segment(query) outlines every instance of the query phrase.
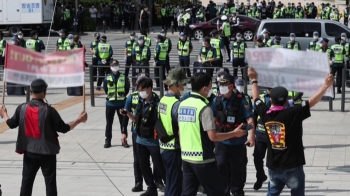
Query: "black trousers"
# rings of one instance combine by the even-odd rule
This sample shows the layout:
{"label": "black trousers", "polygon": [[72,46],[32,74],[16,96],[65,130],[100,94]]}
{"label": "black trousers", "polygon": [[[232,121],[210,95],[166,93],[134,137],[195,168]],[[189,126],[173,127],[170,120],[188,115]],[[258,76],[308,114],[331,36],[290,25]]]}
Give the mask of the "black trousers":
{"label": "black trousers", "polygon": [[221,177],[220,176],[216,164],[216,162],[212,162],[203,164],[195,164],[184,161],[182,161],[183,173],[182,196],[196,196],[198,189],[199,185],[201,184],[206,192],[207,196],[222,196],[224,195]]}
{"label": "black trousers", "polygon": [[222,180],[222,184],[224,188],[225,196],[229,196],[230,192],[242,192],[246,182],[247,170],[246,166],[248,161],[247,158],[247,150],[245,144],[237,145],[226,145],[216,141],[215,146],[215,152],[217,163],[218,169]]}
{"label": "black trousers", "polygon": [[211,77],[213,77],[214,69],[213,69],[215,65],[215,62],[211,63],[212,64],[208,63],[203,63],[203,67],[206,68],[204,67],[208,67],[208,69],[206,69],[206,73]]}
{"label": "black trousers", "polygon": [[136,19],[134,15],[133,15],[131,16],[130,17],[129,30],[135,30],[135,23]]}
{"label": "black trousers", "polygon": [[[161,87],[159,86],[163,83],[162,81],[166,79],[165,70],[165,66],[167,65],[163,65],[157,64],[155,69],[154,69],[156,84],[157,87]],[[159,79],[161,69],[162,71],[162,78],[163,76],[162,80],[160,77]],[[168,89],[168,86],[164,84],[165,91],[166,90]]]}
{"label": "black trousers", "polygon": [[343,68],[342,66],[340,67],[336,67],[332,66],[331,69],[332,76],[333,75],[335,76],[336,73],[336,88],[337,86],[339,90],[342,86],[342,72]]}
{"label": "black trousers", "polygon": [[144,30],[148,30],[149,23],[148,25],[148,20],[144,20],[146,21],[141,22],[141,29]]}
{"label": "black trousers", "polygon": [[133,59],[130,55],[130,58],[128,55],[127,60],[125,66],[126,66],[125,71],[125,75],[127,78],[130,70],[130,66],[131,67],[133,63]]}
{"label": "black trousers", "polygon": [[[228,37],[224,37],[222,38],[224,45],[224,46],[226,49],[228,55],[228,59],[230,59],[231,50],[230,49],[230,41]],[[224,61],[227,59],[223,59]]]}
{"label": "black trousers", "polygon": [[143,182],[143,178],[139,162],[138,160],[137,149],[138,147],[136,146],[140,144],[136,143],[137,134],[136,133],[132,133],[132,137],[133,153],[134,160],[133,164],[134,170],[135,184],[140,183],[142,184]]}
{"label": "black trousers", "polygon": [[164,196],[180,196],[182,191],[182,185],[183,177],[182,166],[181,151],[182,150],[179,149],[175,150],[165,150],[161,153],[164,165],[166,172],[166,185],[165,192]]}
{"label": "black trousers", "polygon": [[[136,62],[132,65],[134,65],[137,67],[133,67],[132,70],[132,76],[135,77],[140,73],[146,73],[148,77],[150,77],[149,72],[150,74],[149,69],[149,62],[139,63],[141,62]],[[136,80],[136,78],[133,78],[132,80],[133,86],[135,86]],[[139,68],[140,66],[146,68]]]}
{"label": "black trousers", "polygon": [[191,72],[189,67],[190,61],[189,57],[188,59],[179,59],[180,65],[182,67],[184,67],[187,74],[187,77],[191,77]]}
{"label": "black trousers", "polygon": [[23,163],[22,180],[21,191],[20,196],[32,196],[32,191],[34,180],[40,167],[45,179],[46,191],[46,196],[57,196],[56,170],[56,155],[44,155],[27,152],[25,152],[23,158]]}
{"label": "black trousers", "polygon": [[[240,67],[240,70],[243,76],[243,71],[242,67],[245,67],[245,64],[244,59],[234,59],[233,63],[232,65],[234,69],[233,72],[234,72],[233,76],[236,78],[238,75],[238,67]],[[243,78],[245,78],[244,75]]]}
{"label": "black trousers", "polygon": [[168,75],[171,68],[170,65],[170,60],[169,55],[167,55],[166,60],[166,68],[165,66],[166,70],[167,75]]}
{"label": "black trousers", "polygon": [[[105,110],[106,118],[106,128],[105,133],[106,141],[110,142],[112,138],[112,127],[114,120],[115,113],[117,113],[119,121],[121,132],[121,133],[125,133],[127,135],[126,127],[123,127],[122,124],[124,116],[120,114],[119,110],[125,107],[121,106],[119,107],[113,106],[106,106],[106,112]],[[121,130],[126,129],[123,131]]]}
{"label": "black trousers", "polygon": [[256,131],[255,134],[256,134],[254,152],[253,154],[254,158],[254,163],[257,173],[256,172],[256,177],[258,181],[262,181],[266,176],[264,169],[264,160],[267,149],[268,141],[268,137],[267,133],[263,133],[259,131]]}
{"label": "black trousers", "polygon": [[155,174],[153,175],[152,172],[150,165],[150,161],[149,160],[151,156],[152,160],[155,170],[158,170],[159,173],[157,173],[163,177],[161,178],[165,180],[166,176],[165,175],[165,170],[160,153],[160,147],[158,146],[147,146],[140,144],[138,144],[136,148],[137,152],[138,159],[142,174],[147,185],[149,190],[156,190],[157,188],[155,184],[155,178],[154,176],[158,176],[154,170]]}
{"label": "black trousers", "polygon": [[169,21],[166,20],[169,18],[165,17],[161,17],[161,23],[162,29],[167,30],[168,27],[167,24]]}
{"label": "black trousers", "polygon": [[179,33],[184,32],[185,34],[184,30],[184,26],[178,26]]}
{"label": "black trousers", "polygon": [[98,67],[98,74],[97,87],[101,87],[102,83],[103,82],[105,77],[109,72],[109,68],[107,67]]}
{"label": "black trousers", "polygon": [[[97,81],[97,67],[93,67],[92,73],[93,72],[94,81]],[[97,66],[98,65],[98,61],[97,58],[92,58],[92,64],[93,66]]]}

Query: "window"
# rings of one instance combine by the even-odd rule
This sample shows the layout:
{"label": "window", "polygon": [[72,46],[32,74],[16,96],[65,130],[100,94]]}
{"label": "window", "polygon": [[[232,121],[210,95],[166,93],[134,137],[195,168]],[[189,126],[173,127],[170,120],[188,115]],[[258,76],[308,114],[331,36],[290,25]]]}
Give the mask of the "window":
{"label": "window", "polygon": [[272,37],[276,35],[283,37],[289,37],[291,30],[291,24],[289,23],[283,23],[274,22],[270,23],[265,23],[263,29],[267,29],[270,33],[271,38]]}
{"label": "window", "polygon": [[319,33],[319,37],[322,37],[321,32],[321,23],[317,22],[311,22],[307,23],[303,22],[294,22],[296,23],[292,23],[292,30],[291,32],[295,33],[296,37],[313,37],[313,32],[317,31]]}
{"label": "window", "polygon": [[342,32],[343,33],[346,33],[348,38],[350,37],[350,35],[349,31],[345,29],[339,25],[331,23],[325,23],[325,30],[327,35],[330,36],[340,36]]}

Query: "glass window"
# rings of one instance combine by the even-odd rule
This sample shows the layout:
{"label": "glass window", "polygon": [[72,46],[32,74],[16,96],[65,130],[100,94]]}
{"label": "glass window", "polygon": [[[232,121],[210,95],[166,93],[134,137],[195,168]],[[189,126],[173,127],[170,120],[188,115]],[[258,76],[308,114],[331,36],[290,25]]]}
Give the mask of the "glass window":
{"label": "glass window", "polygon": [[272,37],[276,35],[283,37],[289,37],[291,30],[291,24],[289,23],[281,23],[274,22],[270,23],[265,23],[263,29],[267,29],[270,33],[271,38]]}
{"label": "glass window", "polygon": [[321,32],[321,23],[315,22],[311,22],[307,23],[303,22],[294,22],[296,23],[292,23],[292,30],[291,32],[295,33],[296,37],[313,37],[313,32],[317,31],[319,33],[319,37],[322,37]]}
{"label": "glass window", "polygon": [[340,36],[341,33],[346,33],[348,38],[350,37],[350,35],[349,31],[338,25],[330,23],[325,23],[325,30],[327,35],[330,36]]}

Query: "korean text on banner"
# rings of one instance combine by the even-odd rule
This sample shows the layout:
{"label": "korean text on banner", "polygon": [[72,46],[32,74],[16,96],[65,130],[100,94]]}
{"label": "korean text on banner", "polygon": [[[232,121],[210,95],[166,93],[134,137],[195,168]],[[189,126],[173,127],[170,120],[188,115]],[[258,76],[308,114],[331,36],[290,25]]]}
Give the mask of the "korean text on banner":
{"label": "korean text on banner", "polygon": [[[255,49],[246,49],[246,55],[249,66],[256,70],[258,74],[259,86],[272,87],[282,86],[291,91],[303,92],[304,94],[311,95],[315,94],[324,83],[326,75],[330,73],[330,67],[327,55],[326,53],[306,51],[297,51],[285,49],[263,48],[259,48]],[[325,96],[333,97],[333,88],[330,88],[326,91]]]}
{"label": "korean text on banner", "polygon": [[44,79],[51,88],[84,86],[84,73],[85,69],[84,62],[84,49],[78,49],[53,53],[47,54],[46,55],[41,53],[35,52],[19,47],[12,45],[6,45],[5,70],[5,80],[12,83],[26,85],[30,85],[32,81],[38,78]]}

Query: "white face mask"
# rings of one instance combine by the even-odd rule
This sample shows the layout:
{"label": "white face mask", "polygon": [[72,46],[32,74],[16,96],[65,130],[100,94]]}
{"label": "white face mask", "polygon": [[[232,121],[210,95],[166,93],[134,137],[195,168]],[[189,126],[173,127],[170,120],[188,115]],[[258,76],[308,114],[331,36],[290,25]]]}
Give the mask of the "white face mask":
{"label": "white face mask", "polygon": [[217,77],[217,81],[219,82],[220,81],[220,77]]}
{"label": "white face mask", "polygon": [[293,41],[295,40],[295,37],[290,37],[290,40]]}
{"label": "white face mask", "polygon": [[241,37],[236,37],[237,40],[241,40],[243,38]]}
{"label": "white face mask", "polygon": [[130,36],[130,39],[133,40],[136,38],[134,36]]}
{"label": "white face mask", "polygon": [[243,92],[244,88],[244,86],[236,86],[237,91],[239,92]]}
{"label": "white face mask", "polygon": [[213,90],[211,88],[208,93],[207,97],[209,97],[213,94]]}
{"label": "white face mask", "polygon": [[70,44],[73,44],[74,42],[74,40],[69,40]]}
{"label": "white face mask", "polygon": [[180,36],[180,39],[183,40],[184,40],[184,36]]}
{"label": "white face mask", "polygon": [[19,39],[23,38],[23,35],[18,35],[18,38],[21,38]]}
{"label": "white face mask", "polygon": [[59,36],[62,36],[62,33],[59,33]]}
{"label": "white face mask", "polygon": [[183,91],[179,90],[181,96],[182,96],[187,93],[188,89],[187,91],[187,86],[183,86],[183,90],[181,90]]}
{"label": "white face mask", "polygon": [[161,36],[165,37],[165,34],[161,34]]}
{"label": "white face mask", "polygon": [[14,45],[15,45],[15,41],[11,41],[11,44]]}
{"label": "white face mask", "polygon": [[313,36],[313,39],[316,40],[318,39],[318,36]]}
{"label": "white face mask", "polygon": [[143,40],[139,40],[138,42],[139,44],[143,44],[145,42]]}
{"label": "white face mask", "polygon": [[114,72],[120,71],[119,70],[119,66],[113,66],[109,68]]}
{"label": "white face mask", "polygon": [[223,94],[227,94],[229,91],[228,86],[220,86],[219,89],[220,93]]}
{"label": "white face mask", "polygon": [[139,95],[142,99],[146,99],[149,95],[149,93],[148,95],[146,91],[141,91],[140,93],[139,91]]}

